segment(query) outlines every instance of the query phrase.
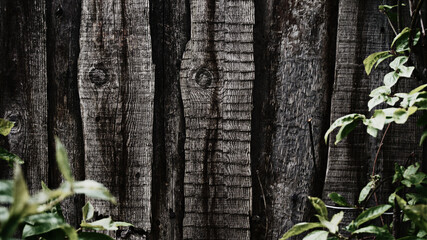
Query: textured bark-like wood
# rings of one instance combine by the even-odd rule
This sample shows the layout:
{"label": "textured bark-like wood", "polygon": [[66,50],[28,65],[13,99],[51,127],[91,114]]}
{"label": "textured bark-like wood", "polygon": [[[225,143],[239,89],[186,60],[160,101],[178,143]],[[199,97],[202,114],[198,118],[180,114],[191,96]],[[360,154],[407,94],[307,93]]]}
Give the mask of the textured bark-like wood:
{"label": "textured bark-like wood", "polygon": [[[322,169],[322,164],[325,160],[325,152],[321,149],[326,147],[322,142],[322,136],[329,114],[329,98],[332,81],[331,66],[331,57],[329,51],[333,50],[329,42],[334,40],[329,38],[333,35],[333,31],[328,30],[329,24],[334,25],[333,19],[330,15],[335,6],[334,2],[325,0],[311,1],[281,1],[279,5],[274,1],[269,2],[266,9],[277,8],[275,12],[278,26],[273,26],[272,31],[278,30],[276,41],[269,44],[276,46],[278,58],[273,58],[265,61],[273,66],[277,66],[275,76],[270,74],[274,86],[269,103],[275,104],[274,113],[275,118],[271,126],[274,131],[272,135],[270,156],[260,155],[259,161],[266,161],[260,165],[265,175],[264,190],[268,201],[267,206],[267,219],[265,223],[267,239],[277,239],[293,225],[307,219],[309,211],[307,196],[315,194],[319,190],[314,187],[322,188],[316,182],[321,173],[316,174],[316,165],[313,158],[317,158],[318,172]],[[312,155],[312,146],[308,121],[311,117],[313,125],[313,142],[315,150],[315,156]],[[266,21],[272,18],[266,15]]]}
{"label": "textured bark-like wood", "polygon": [[[48,81],[49,115],[49,147],[52,151],[49,152],[49,186],[55,188],[59,186],[61,182],[61,176],[56,164],[55,157],[54,135],[58,137],[66,147],[71,164],[73,175],[78,180],[84,180],[84,156],[83,133],[77,84],[77,63],[79,51],[79,35],[81,4],[80,0],[56,0],[52,1],[47,1],[47,21],[48,31],[47,42]],[[81,209],[83,206],[84,197],[80,196],[76,196],[64,201],[62,208],[67,221],[73,226],[77,226],[81,220]]]}
{"label": "textured bark-like wood", "polygon": [[[378,3],[373,1],[340,1],[338,26],[336,68],[336,79],[333,92],[331,110],[331,120],[333,121],[344,115],[355,112],[370,115],[367,111],[367,104],[370,91],[382,84],[384,74],[391,71],[386,62],[382,64],[367,77],[362,62],[371,53],[388,49],[392,39],[391,33],[386,18],[378,10]],[[324,199],[331,192],[338,192],[348,199],[352,203],[356,203],[360,191],[368,181],[372,171],[372,167],[382,134],[375,139],[366,134],[365,127],[360,127],[353,131],[347,139],[337,145],[333,145],[334,138],[330,139],[329,158],[324,190]],[[382,177],[386,177],[393,173],[394,162],[403,163],[410,155],[414,151],[417,155],[421,155],[421,148],[417,148],[417,136],[413,122],[404,127],[398,126],[392,126],[385,139],[384,145],[377,161],[376,173],[381,173]],[[406,80],[400,80],[398,91],[408,91],[416,83]],[[379,195],[384,202],[387,197],[384,193]],[[383,192],[390,191],[386,187]],[[349,212],[346,216],[351,217]]]}
{"label": "textured bark-like wood", "polygon": [[185,166],[184,155],[184,139],[185,141],[184,117],[180,87],[179,76],[181,64],[181,59],[190,36],[190,10],[189,1],[183,0],[174,1],[164,0],[150,0],[151,32],[153,48],[153,61],[156,66],[156,90],[154,108],[154,148],[152,206],[152,239],[183,239],[182,228],[184,213],[184,170]]}
{"label": "textured bark-like wood", "polygon": [[[10,151],[20,156],[25,162],[23,167],[29,188],[32,192],[40,188],[40,181],[48,181],[47,114],[47,87],[46,64],[46,30],[45,1],[8,0],[0,2],[0,110],[0,116],[17,123],[6,141],[10,147]],[[2,172],[9,172],[12,170],[2,165]]]}
{"label": "textured bark-like wood", "polygon": [[191,1],[191,39],[184,54],[180,74],[186,131],[185,154],[186,161],[184,182],[185,212],[183,224],[183,239],[246,239],[250,238],[249,227],[249,216],[251,206],[250,139],[250,126],[252,103],[252,85],[254,77],[253,48],[253,39],[254,9],[252,0],[243,0],[235,1],[228,0],[224,1]]}
{"label": "textured bark-like wood", "polygon": [[151,184],[153,106],[154,86],[153,67],[151,59],[151,47],[148,8],[148,1],[100,1],[84,0],[82,4],[80,35],[80,45],[81,49],[78,64],[78,81],[83,124],[85,155],[85,175],[87,179],[94,179],[101,182],[107,186],[117,198],[119,206],[115,207],[106,202],[96,201],[95,208],[100,214],[108,215],[112,214],[114,218],[130,222],[146,231],[150,231],[150,212]]}

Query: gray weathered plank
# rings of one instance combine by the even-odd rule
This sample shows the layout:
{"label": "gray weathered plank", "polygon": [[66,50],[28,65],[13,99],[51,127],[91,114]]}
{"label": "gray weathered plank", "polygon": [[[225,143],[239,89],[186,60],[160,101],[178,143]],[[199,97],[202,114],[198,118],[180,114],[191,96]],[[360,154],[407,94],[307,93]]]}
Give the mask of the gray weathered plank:
{"label": "gray weathered plank", "polygon": [[[46,58],[46,25],[45,2],[41,0],[31,1],[10,0],[0,2],[0,93],[0,116],[17,123],[6,141],[10,148],[10,151],[20,156],[26,162],[23,166],[30,191],[34,191],[41,188],[40,181],[48,182],[48,142],[47,123],[48,119],[47,112],[47,81]],[[12,171],[3,165],[1,171]]]}
{"label": "gray weathered plank", "polygon": [[[84,180],[84,156],[83,133],[77,84],[77,63],[79,52],[79,35],[81,4],[80,0],[55,0],[47,2],[47,54],[49,113],[49,148],[54,150],[54,136],[57,136],[63,143],[67,150],[71,165],[71,169],[76,180]],[[64,215],[68,222],[73,226],[78,226],[81,220],[81,209],[83,206],[84,197],[80,196],[76,196],[64,201],[62,207]],[[61,176],[55,161],[55,150],[49,152],[49,186],[55,188],[59,186],[61,182]]]}
{"label": "gray weathered plank", "polygon": [[184,181],[185,215],[183,222],[183,239],[246,239],[250,238],[249,225],[249,215],[251,208],[250,133],[252,94],[252,83],[255,76],[254,71],[252,37],[254,19],[253,4],[252,0],[229,1],[191,1],[191,39],[183,56],[180,76],[186,128],[185,156],[186,160]]}
{"label": "gray weathered plank", "polygon": [[82,6],[80,37],[80,45],[81,49],[78,64],[78,80],[83,126],[85,154],[85,175],[87,179],[94,179],[106,185],[118,199],[118,207],[96,200],[95,208],[100,214],[111,215],[115,218],[133,223],[135,227],[142,228],[146,231],[150,231],[150,215],[152,148],[153,105],[154,89],[153,65],[151,59],[151,44],[148,14],[149,10],[148,1],[94,1],[84,0]]}
{"label": "gray weathered plank", "polygon": [[[255,102],[253,130],[255,135],[252,146],[254,150],[253,159],[254,202],[253,239],[277,239],[293,225],[308,218],[307,196],[317,194],[322,186],[322,166],[326,159],[325,146],[322,142],[322,134],[328,122],[329,112],[328,104],[333,76],[333,57],[330,53],[334,48],[333,34],[335,1],[318,0],[316,1],[257,1],[256,48],[256,63],[257,75],[254,94]],[[313,159],[308,121],[311,117],[313,125],[313,140],[317,162],[315,166]]]}

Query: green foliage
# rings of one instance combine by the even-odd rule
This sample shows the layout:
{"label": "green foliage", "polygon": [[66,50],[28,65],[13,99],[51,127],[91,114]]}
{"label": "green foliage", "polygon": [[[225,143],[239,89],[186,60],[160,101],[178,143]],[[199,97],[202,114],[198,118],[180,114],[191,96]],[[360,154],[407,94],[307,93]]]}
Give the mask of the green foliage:
{"label": "green foliage", "polygon": [[[396,165],[393,181],[398,185],[394,193],[390,195],[389,199],[392,199],[391,204],[384,204],[366,208],[361,205],[351,206],[344,197],[336,193],[329,194],[330,199],[341,206],[346,206],[350,209],[362,211],[351,223],[346,226],[339,226],[344,216],[344,212],[342,211],[332,216],[331,220],[328,219],[327,206],[320,198],[309,197],[311,203],[317,213],[318,222],[307,223],[307,222],[297,224],[282,236],[282,240],[310,231],[304,239],[361,239],[364,235],[373,236],[377,239],[382,240],[396,240],[392,233],[394,226],[376,226],[373,221],[392,209],[398,207],[403,211],[404,219],[414,224],[412,232],[408,231],[405,239],[426,239],[427,235],[427,182],[426,174],[419,171],[420,165],[417,163],[406,168]],[[364,202],[369,200],[372,191],[374,191],[379,184],[379,176],[374,176],[360,194],[364,196],[359,203]],[[412,193],[406,194],[405,199],[396,194],[404,189],[408,190],[411,189]],[[393,204],[396,199],[397,205]],[[324,230],[317,230],[322,227]]]}
{"label": "green foliage", "polygon": [[[59,140],[55,138],[56,144],[56,158],[59,169],[64,179],[64,181],[59,188],[51,190],[42,182],[42,189],[32,197],[29,192],[20,165],[21,161],[12,160],[7,162],[14,163],[14,180],[0,180],[0,240],[8,240],[15,234],[19,226],[23,226],[22,231],[22,239],[64,239],[77,240],[85,239],[96,240],[113,239],[108,236],[101,233],[89,232],[81,232],[82,229],[97,230],[118,230],[119,227],[128,227],[133,225],[125,222],[115,222],[109,217],[91,222],[86,222],[94,217],[94,207],[88,202],[83,208],[83,219],[79,230],[77,230],[64,221],[59,204],[65,199],[75,194],[83,194],[89,197],[105,200],[115,203],[116,201],[109,191],[102,184],[92,180],[74,181],[71,171],[70,165],[65,148]],[[0,124],[11,128],[7,121],[0,119]],[[10,129],[7,131],[0,129],[3,132],[10,132]]]}

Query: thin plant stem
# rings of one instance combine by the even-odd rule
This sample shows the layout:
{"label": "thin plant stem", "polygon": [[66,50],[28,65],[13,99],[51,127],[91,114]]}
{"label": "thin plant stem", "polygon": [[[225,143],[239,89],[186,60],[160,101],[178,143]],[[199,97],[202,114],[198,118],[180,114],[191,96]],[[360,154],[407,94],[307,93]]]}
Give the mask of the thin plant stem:
{"label": "thin plant stem", "polygon": [[372,172],[372,176],[376,175],[375,174],[376,165],[379,154],[384,142],[385,137],[391,125],[391,123],[389,123],[383,135],[378,149],[374,160],[373,168]]}

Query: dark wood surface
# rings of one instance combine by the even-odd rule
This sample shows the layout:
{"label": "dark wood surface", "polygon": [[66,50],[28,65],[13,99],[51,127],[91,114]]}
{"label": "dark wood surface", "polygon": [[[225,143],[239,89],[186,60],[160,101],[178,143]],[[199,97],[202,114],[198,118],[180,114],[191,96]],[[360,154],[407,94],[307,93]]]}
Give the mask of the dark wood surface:
{"label": "dark wood surface", "polygon": [[[383,76],[389,69],[384,63],[368,77],[364,72],[362,60],[371,53],[387,49],[393,37],[385,17],[379,13],[375,1],[279,0],[58,0],[47,1],[1,0],[0,5],[0,116],[17,122],[9,137],[0,137],[0,144],[23,158],[26,177],[32,193],[40,188],[41,180],[54,188],[62,182],[55,162],[54,136],[58,136],[67,148],[75,179],[95,179],[106,185],[118,199],[118,206],[101,201],[92,201],[99,215],[112,215],[114,219],[133,223],[140,231],[130,239],[277,239],[295,223],[309,219],[312,210],[308,205],[307,196],[326,197],[329,192],[338,192],[354,202],[360,190],[368,181],[381,137],[371,139],[361,127],[338,145],[324,143],[323,136],[331,121],[350,112],[367,113],[367,102],[370,90],[380,85]],[[413,120],[408,126],[391,126],[384,142],[383,150],[379,156],[376,169],[390,176],[395,162],[403,162],[410,158],[419,159],[426,155],[417,144],[421,132]],[[75,226],[80,222],[82,206],[87,199],[81,196],[69,199],[63,205],[65,217]],[[398,85],[398,91],[408,91],[420,82],[404,81]],[[0,177],[9,178],[12,172],[5,163],[0,163]],[[387,188],[378,197],[383,202]]]}

